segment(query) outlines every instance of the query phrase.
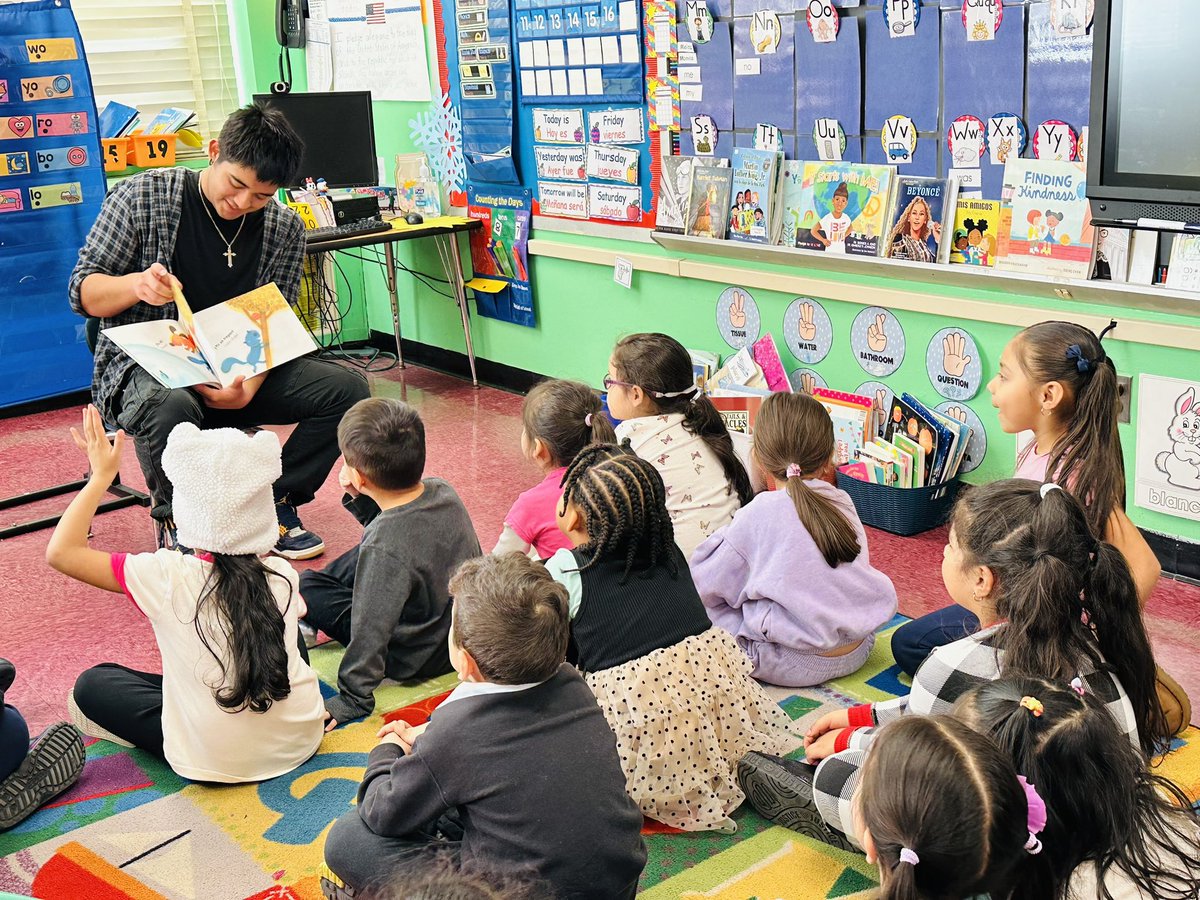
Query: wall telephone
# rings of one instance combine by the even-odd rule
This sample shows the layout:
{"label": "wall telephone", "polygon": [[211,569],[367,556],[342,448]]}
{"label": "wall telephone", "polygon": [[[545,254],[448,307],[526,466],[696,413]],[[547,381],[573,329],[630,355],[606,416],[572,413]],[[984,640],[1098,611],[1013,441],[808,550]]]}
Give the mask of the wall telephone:
{"label": "wall telephone", "polygon": [[283,48],[301,48],[305,45],[304,0],[276,0],[276,25],[277,41]]}

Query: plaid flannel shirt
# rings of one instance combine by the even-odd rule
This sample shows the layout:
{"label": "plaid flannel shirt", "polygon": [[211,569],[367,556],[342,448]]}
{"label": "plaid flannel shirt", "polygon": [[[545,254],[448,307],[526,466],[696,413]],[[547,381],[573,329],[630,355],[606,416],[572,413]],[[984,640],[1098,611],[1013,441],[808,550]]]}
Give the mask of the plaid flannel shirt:
{"label": "plaid flannel shirt", "polygon": [[[973,688],[1001,677],[1002,650],[994,646],[996,636],[1005,625],[1001,623],[934,650],[917,671],[909,695],[868,705],[871,720],[878,726],[906,714],[939,715],[951,713],[957,700]],[[842,741],[847,748],[828,757],[819,764],[814,781],[814,797],[818,809],[826,822],[844,832],[850,825],[851,803],[858,781],[859,768],[877,732],[873,726],[846,729]],[[1131,702],[1115,675],[1108,672],[1080,674],[1086,690],[1103,701],[1123,732],[1140,749],[1136,720]],[[864,706],[855,708],[860,715],[868,709]]]}
{"label": "plaid flannel shirt", "polygon": [[[122,181],[108,194],[81,250],[69,283],[69,298],[72,310],[86,317],[81,298],[81,284],[87,276],[97,273],[118,276],[143,271],[157,261],[170,268],[178,233],[184,189],[192,182],[189,169],[175,168],[149,171]],[[296,213],[273,199],[264,208],[263,248],[256,277],[258,285],[274,281],[290,303],[297,302],[306,247],[303,235],[303,222]],[[113,402],[135,362],[101,332],[96,346],[92,391],[94,401],[107,422],[115,421]],[[132,323],[177,318],[175,303],[156,306],[139,301],[116,316],[100,320],[100,329]]]}

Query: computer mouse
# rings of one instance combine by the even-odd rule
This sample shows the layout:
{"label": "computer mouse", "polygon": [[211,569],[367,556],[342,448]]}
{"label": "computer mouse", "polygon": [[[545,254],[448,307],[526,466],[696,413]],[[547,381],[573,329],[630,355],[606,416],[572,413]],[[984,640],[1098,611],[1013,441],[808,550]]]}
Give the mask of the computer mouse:
{"label": "computer mouse", "polygon": [[423,224],[424,220],[422,215],[419,213],[414,211],[408,213],[405,218],[406,222],[411,225],[418,225]]}

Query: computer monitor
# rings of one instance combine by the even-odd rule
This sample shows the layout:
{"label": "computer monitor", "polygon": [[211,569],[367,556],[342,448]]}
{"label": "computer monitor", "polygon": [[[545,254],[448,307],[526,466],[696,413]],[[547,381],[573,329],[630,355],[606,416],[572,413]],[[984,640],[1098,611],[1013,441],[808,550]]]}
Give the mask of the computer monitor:
{"label": "computer monitor", "polygon": [[304,142],[305,148],[296,184],[283,187],[302,186],[307,178],[323,178],[329,188],[369,186],[379,183],[370,91],[257,94],[254,99],[281,111]]}

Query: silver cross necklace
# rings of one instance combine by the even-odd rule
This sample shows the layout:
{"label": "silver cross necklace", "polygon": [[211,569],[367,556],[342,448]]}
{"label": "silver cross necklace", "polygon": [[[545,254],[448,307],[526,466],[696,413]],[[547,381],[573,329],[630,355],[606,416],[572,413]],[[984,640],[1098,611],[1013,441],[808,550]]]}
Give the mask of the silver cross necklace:
{"label": "silver cross necklace", "polygon": [[233,269],[233,258],[237,255],[232,249],[233,244],[239,236],[245,221],[245,213],[241,216],[238,228],[232,239],[227,241],[208,207],[208,203],[202,191],[202,176],[198,181],[198,191],[201,197],[202,205],[210,221],[216,230],[222,242],[226,244],[227,249],[223,254],[226,258],[228,268]]}

